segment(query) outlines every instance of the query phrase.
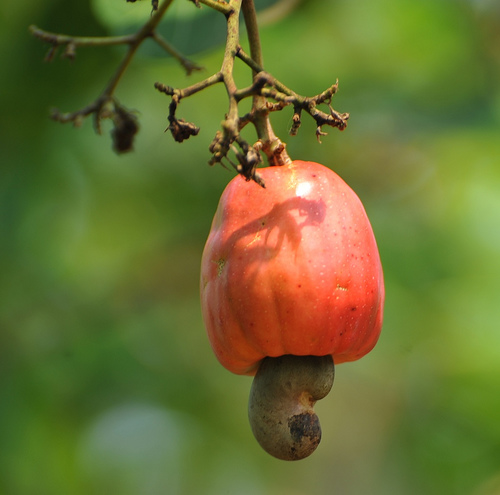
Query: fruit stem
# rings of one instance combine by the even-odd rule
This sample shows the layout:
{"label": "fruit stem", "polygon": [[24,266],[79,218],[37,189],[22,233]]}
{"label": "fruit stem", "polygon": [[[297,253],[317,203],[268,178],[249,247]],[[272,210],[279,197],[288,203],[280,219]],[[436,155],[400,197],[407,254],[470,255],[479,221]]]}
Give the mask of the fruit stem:
{"label": "fruit stem", "polygon": [[[278,165],[283,165],[291,162],[284,143],[275,134],[269,118],[269,111],[266,98],[258,94],[254,94],[252,107],[253,123],[256,129],[259,140],[262,144],[262,150],[267,156],[271,166]],[[263,60],[257,16],[255,7],[254,0],[243,0],[241,8],[243,13],[250,49],[250,55],[254,62],[259,66],[263,66]],[[257,74],[256,70],[252,70],[254,78]]]}

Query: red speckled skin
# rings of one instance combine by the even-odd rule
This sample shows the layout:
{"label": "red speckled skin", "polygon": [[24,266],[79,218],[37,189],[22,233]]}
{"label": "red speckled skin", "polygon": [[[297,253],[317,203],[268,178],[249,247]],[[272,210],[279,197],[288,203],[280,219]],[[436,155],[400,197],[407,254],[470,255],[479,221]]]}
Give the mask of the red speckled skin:
{"label": "red speckled skin", "polygon": [[235,374],[255,375],[260,359],[288,354],[299,355],[332,355],[336,364],[359,359],[375,346],[382,327],[384,295],[383,273],[375,238],[361,201],[347,184],[330,169],[313,162],[295,161],[289,165],[260,169],[259,173],[265,181],[265,189],[238,176],[229,183],[221,197],[202,257],[200,289],[202,313],[211,345],[220,363]]}

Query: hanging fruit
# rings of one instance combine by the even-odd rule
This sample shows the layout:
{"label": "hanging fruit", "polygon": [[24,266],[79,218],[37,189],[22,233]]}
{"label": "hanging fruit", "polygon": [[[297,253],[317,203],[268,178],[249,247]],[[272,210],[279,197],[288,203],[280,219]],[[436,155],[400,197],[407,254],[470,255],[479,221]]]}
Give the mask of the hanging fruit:
{"label": "hanging fruit", "polygon": [[375,237],[361,201],[349,186],[333,171],[317,163],[296,161],[287,164],[258,170],[265,187],[237,176],[229,183],[222,195],[203,254],[200,286],[203,317],[214,353],[224,367],[236,374],[256,375],[250,396],[249,415],[253,431],[260,444],[271,454],[281,459],[299,459],[311,454],[320,441],[321,429],[311,406],[329,392],[333,382],[334,364],[357,360],[369,352],[377,342],[382,324],[384,293],[383,274]]}

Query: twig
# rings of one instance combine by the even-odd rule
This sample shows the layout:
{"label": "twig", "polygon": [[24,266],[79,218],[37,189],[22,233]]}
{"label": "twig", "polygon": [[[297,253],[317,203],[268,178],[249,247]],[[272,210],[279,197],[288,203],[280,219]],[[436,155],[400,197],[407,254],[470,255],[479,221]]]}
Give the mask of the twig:
{"label": "twig", "polygon": [[199,71],[203,70],[203,67],[190,60],[181,53],[158,33],[155,30],[151,35],[152,39],[162,48],[174,58],[183,66],[186,71],[187,75],[191,75],[193,71]]}
{"label": "twig", "polygon": [[231,12],[232,8],[233,7],[229,4],[232,2],[228,2],[221,0],[198,0],[198,3],[201,3],[215,10],[220,12],[225,15],[229,14]]}
{"label": "twig", "polygon": [[29,30],[37,38],[52,45],[45,60],[50,60],[59,46],[65,46],[64,56],[74,59],[76,47],[99,46],[127,45],[128,49],[122,60],[104,89],[94,102],[77,111],[68,113],[62,113],[57,109],[52,111],[51,116],[54,120],[64,123],[73,122],[75,126],[79,126],[86,117],[93,114],[95,131],[101,133],[101,120],[107,118],[112,119],[114,124],[113,137],[115,150],[121,153],[132,149],[133,139],[138,130],[138,126],[136,116],[119,103],[114,94],[117,86],[123,75],[129,66],[139,47],[146,39],[151,38],[162,48],[180,62],[189,74],[194,70],[201,70],[200,66],[190,61],[180,53],[155,31],[157,27],[173,0],[164,0],[159,6],[157,1],[153,2],[153,13],[146,23],[134,34],[122,36],[104,37],[88,37],[72,36],[47,32],[35,26],[30,26]]}
{"label": "twig", "polygon": [[[200,8],[201,4],[220,12],[226,17],[227,30],[225,52],[220,70],[203,80],[182,89],[173,88],[158,82],[154,88],[171,97],[169,109],[167,130],[171,132],[175,140],[180,142],[198,134],[200,128],[175,116],[181,100],[218,83],[224,84],[228,96],[229,104],[226,116],[210,147],[212,158],[210,164],[227,162],[248,180],[253,180],[264,186],[256,168],[261,162],[261,152],[266,154],[271,165],[282,165],[290,161],[283,142],[274,134],[268,114],[293,105],[293,124],[289,134],[296,135],[301,123],[301,114],[304,110],[315,119],[317,126],[316,134],[319,140],[324,133],[321,127],[328,125],[343,130],[347,124],[349,114],[336,112],[331,105],[331,101],[338,88],[338,82],[314,97],[304,97],[294,92],[263,69],[263,60],[254,0],[189,0]],[[52,45],[46,59],[52,59],[58,47],[66,47],[62,56],[74,58],[78,46],[94,46],[126,45],[128,49],[103,91],[92,103],[75,112],[62,113],[57,110],[52,110],[52,118],[60,122],[72,122],[78,127],[86,117],[93,114],[95,130],[101,133],[101,119],[111,119],[115,125],[112,132],[115,148],[119,153],[132,149],[133,139],[138,130],[136,115],[120,104],[114,95],[117,86],[140,46],[146,39],[150,38],[184,67],[188,74],[202,68],[185,57],[155,30],[173,0],[164,0],[161,4],[156,0],[152,0],[153,12],[150,18],[135,34],[109,37],[81,37],[47,32],[35,26],[30,26],[31,33],[39,39]],[[236,56],[252,69],[253,81],[247,88],[238,89],[233,74]],[[240,47],[239,13],[243,12],[250,48],[250,56]],[[257,130],[258,141],[252,146],[241,137],[240,132],[250,122]],[[253,100],[251,112],[239,117],[239,103],[250,96]],[[317,109],[320,104],[328,105],[329,113]],[[231,150],[238,160],[236,164],[227,156]]]}
{"label": "twig", "polygon": [[[237,96],[241,98],[247,97],[255,92],[272,99],[283,105],[273,109],[280,109],[288,105],[294,105],[294,124],[290,132],[291,135],[295,135],[300,125],[300,113],[303,110],[310,114],[316,121],[318,127],[317,136],[324,135],[321,130],[322,125],[327,125],[338,128],[340,130],[344,130],[347,125],[349,114],[335,111],[330,104],[332,97],[338,92],[338,81],[320,94],[312,97],[306,97],[299,95],[287,87],[268,73],[258,64],[240,47],[237,53],[237,57],[243,61],[254,71],[258,72],[254,79],[253,85],[240,91]],[[317,105],[327,103],[330,110],[330,115],[317,109]]]}
{"label": "twig", "polygon": [[[227,162],[248,180],[252,179],[264,187],[263,181],[255,170],[260,161],[260,150],[266,154],[271,165],[281,165],[290,160],[286,152],[284,143],[276,137],[270,123],[269,113],[280,110],[290,105],[294,107],[293,124],[289,134],[295,135],[300,127],[302,111],[306,111],[315,119],[317,126],[316,135],[318,139],[325,134],[322,130],[322,126],[327,125],[343,130],[347,124],[348,114],[336,112],[331,106],[331,99],[338,89],[338,82],[316,96],[306,97],[299,95],[262,69],[262,57],[254,8],[252,0],[233,0],[226,3],[227,35],[225,53],[220,71],[197,83],[182,89],[178,89],[159,83],[154,84],[156,89],[172,98],[169,108],[169,125],[166,129],[171,132],[175,140],[181,142],[198,133],[198,128],[193,124],[177,118],[175,114],[181,99],[194,94],[212,85],[222,82],[225,86],[229,100],[229,109],[225,119],[222,123],[222,130],[217,132],[209,148],[212,154],[211,164]],[[253,85],[238,90],[233,77],[234,60],[237,56],[253,70]],[[239,27],[238,16],[240,9],[244,12],[252,55],[246,54],[239,44]],[[251,122],[257,130],[258,140],[252,147],[241,138],[240,131]],[[252,109],[248,114],[239,117],[238,103],[249,96],[253,99]],[[319,104],[327,104],[330,110],[329,114],[318,109]],[[227,156],[231,150],[236,156],[239,163],[235,164]]]}
{"label": "twig", "polygon": [[223,81],[223,76],[221,72],[217,72],[211,76],[201,81],[183,89],[176,89],[158,82],[155,83],[154,87],[159,91],[170,96],[177,95],[178,99],[189,97],[206,88]]}
{"label": "twig", "polygon": [[89,46],[105,46],[125,44],[130,44],[136,39],[134,34],[122,36],[96,37],[83,37],[60,34],[45,31],[34,25],[30,25],[28,28],[31,34],[42,41],[58,46],[70,44],[71,43],[76,46],[80,46],[84,47]]}
{"label": "twig", "polygon": [[[275,135],[269,117],[269,112],[266,100],[263,94],[257,91],[253,95],[253,99],[251,117],[264,153],[267,155],[270,165],[283,165],[292,161],[286,151],[284,143]],[[256,10],[253,0],[243,0],[242,9],[250,47],[250,58],[256,65],[252,68],[254,79],[254,85],[259,86],[261,83],[257,80],[259,71],[257,68],[263,65],[263,59]],[[237,56],[241,49],[238,45],[236,52]]]}

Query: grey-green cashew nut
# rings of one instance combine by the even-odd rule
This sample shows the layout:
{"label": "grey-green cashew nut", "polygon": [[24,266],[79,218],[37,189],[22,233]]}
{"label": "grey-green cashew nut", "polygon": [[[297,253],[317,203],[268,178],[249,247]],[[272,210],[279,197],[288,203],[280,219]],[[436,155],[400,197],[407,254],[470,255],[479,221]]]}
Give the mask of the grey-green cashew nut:
{"label": "grey-green cashew nut", "polygon": [[313,409],[315,403],[326,396],[332,388],[334,377],[334,364],[331,356],[302,356],[286,355],[274,358],[267,357],[262,361],[256,374],[251,388],[249,402],[249,420],[254,436],[263,449],[274,457],[284,460],[298,460],[309,456],[319,445],[321,438],[321,429],[319,420]]}

